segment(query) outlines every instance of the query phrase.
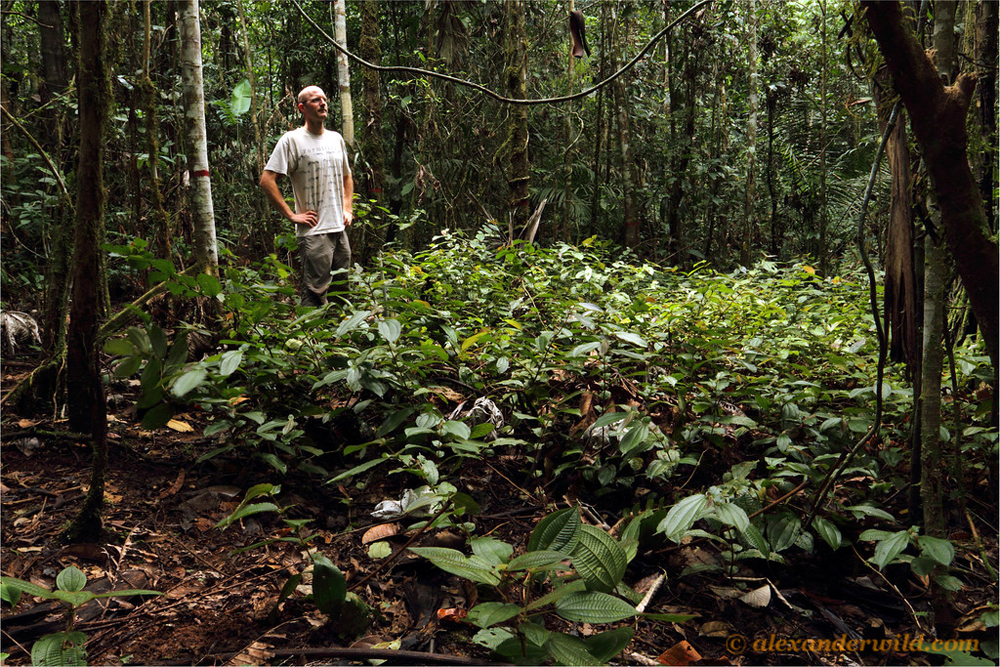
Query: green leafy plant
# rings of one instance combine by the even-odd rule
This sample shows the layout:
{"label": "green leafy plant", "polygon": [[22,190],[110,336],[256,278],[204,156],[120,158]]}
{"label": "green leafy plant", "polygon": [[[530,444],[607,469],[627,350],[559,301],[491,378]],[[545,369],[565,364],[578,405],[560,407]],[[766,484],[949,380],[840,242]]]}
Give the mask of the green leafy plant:
{"label": "green leafy plant", "polygon": [[[638,613],[630,598],[636,596],[622,581],[628,563],[636,554],[636,540],[618,541],[600,529],[582,523],[578,508],[573,507],[548,514],[533,530],[525,553],[514,557],[514,546],[491,537],[481,537],[470,540],[471,556],[454,549],[435,547],[410,547],[411,551],[429,560],[441,569],[489,588],[493,599],[479,603],[467,611],[466,621],[480,628],[472,640],[494,650],[504,658],[519,664],[535,664],[544,659],[552,659],[561,664],[604,664],[621,652],[632,638],[633,628],[621,627],[583,639],[560,631],[547,629],[544,621],[551,613],[567,621],[600,624],[614,623],[635,617]],[[691,616],[644,614],[649,617],[681,622]]]}
{"label": "green leafy plant", "polygon": [[96,599],[145,595],[162,595],[157,591],[138,589],[128,589],[99,593],[84,590],[87,582],[86,575],[73,565],[60,571],[56,578],[56,588],[52,590],[14,577],[0,577],[0,597],[15,607],[23,594],[57,601],[66,606],[66,630],[46,635],[34,642],[31,650],[32,664],[38,666],[86,665],[85,634],[75,628],[76,611],[85,604]]}
{"label": "green leafy plant", "polygon": [[274,498],[280,493],[281,487],[263,482],[248,489],[239,505],[227,516],[218,522],[215,527],[223,530],[241,519],[267,512],[277,512],[289,530],[289,535],[265,540],[240,549],[246,551],[281,542],[292,543],[307,554],[311,563],[307,570],[291,575],[281,589],[270,616],[274,618],[281,603],[292,595],[307,575],[311,575],[311,600],[321,612],[327,615],[331,623],[336,625],[338,632],[345,637],[360,634],[367,627],[371,610],[357,595],[347,590],[346,579],[329,558],[310,544],[320,533],[307,533],[308,520],[292,519],[283,516],[289,508],[278,505]]}
{"label": "green leafy plant", "polygon": [[[955,549],[949,540],[919,534],[919,527],[913,527],[908,530],[892,532],[874,529],[866,530],[858,537],[861,541],[875,542],[875,550],[869,561],[881,570],[890,564],[907,563],[915,574],[921,577],[931,577],[938,586],[950,591],[956,591],[962,588],[962,582],[946,571],[954,559]],[[918,556],[902,553],[910,546],[916,547]]]}

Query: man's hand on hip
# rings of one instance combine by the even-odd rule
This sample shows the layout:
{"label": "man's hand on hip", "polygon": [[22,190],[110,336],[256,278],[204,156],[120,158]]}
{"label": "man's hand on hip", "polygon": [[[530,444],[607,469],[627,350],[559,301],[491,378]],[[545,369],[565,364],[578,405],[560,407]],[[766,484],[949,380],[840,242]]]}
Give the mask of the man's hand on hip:
{"label": "man's hand on hip", "polygon": [[294,213],[290,218],[291,221],[296,224],[306,225],[311,228],[315,226],[318,222],[318,213],[310,210],[303,213]]}

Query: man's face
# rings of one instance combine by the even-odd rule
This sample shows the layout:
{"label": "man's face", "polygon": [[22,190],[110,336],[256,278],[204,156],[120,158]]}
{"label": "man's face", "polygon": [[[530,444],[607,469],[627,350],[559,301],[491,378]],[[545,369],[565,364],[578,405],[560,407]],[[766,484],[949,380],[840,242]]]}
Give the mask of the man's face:
{"label": "man's face", "polygon": [[299,109],[303,113],[305,121],[326,120],[328,113],[328,103],[327,98],[321,89],[313,87],[305,91],[305,100],[299,103]]}

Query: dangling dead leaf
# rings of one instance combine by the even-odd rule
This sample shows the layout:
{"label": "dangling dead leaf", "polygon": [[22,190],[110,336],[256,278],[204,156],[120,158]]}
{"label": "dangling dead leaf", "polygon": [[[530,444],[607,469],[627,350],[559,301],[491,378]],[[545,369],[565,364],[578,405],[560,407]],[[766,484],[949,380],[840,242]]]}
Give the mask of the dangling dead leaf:
{"label": "dangling dead leaf", "polygon": [[31,428],[43,422],[40,420],[35,421],[27,419],[20,419],[18,422],[18,426],[23,429]]}
{"label": "dangling dead leaf", "polygon": [[683,640],[657,657],[657,663],[664,665],[668,665],[682,667],[689,665],[701,659],[701,656],[688,641]]}
{"label": "dangling dead leaf", "polygon": [[361,539],[361,544],[367,544],[381,540],[390,537],[399,533],[401,526],[397,523],[390,523],[377,525],[371,528],[364,533]]}
{"label": "dangling dead leaf", "polygon": [[771,588],[769,584],[765,585],[750,591],[740,597],[739,599],[750,606],[756,608],[766,607],[770,603],[771,597]]}
{"label": "dangling dead leaf", "polygon": [[193,432],[194,428],[185,422],[180,421],[175,419],[171,419],[167,422],[166,426],[171,429],[175,431],[184,433],[187,432]]}
{"label": "dangling dead leaf", "polygon": [[271,647],[264,643],[255,641],[240,652],[229,661],[226,665],[257,665],[266,664],[274,654],[269,650]]}

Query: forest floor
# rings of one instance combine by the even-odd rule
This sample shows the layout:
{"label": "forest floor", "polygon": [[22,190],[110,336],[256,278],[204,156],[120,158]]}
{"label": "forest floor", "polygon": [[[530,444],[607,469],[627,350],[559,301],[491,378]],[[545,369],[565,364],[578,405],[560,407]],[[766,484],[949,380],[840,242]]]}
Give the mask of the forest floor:
{"label": "forest floor", "polygon": [[[145,433],[130,414],[131,396],[115,396],[109,411],[110,468],[106,484],[106,544],[62,544],[58,537],[79,508],[90,477],[90,448],[50,434],[66,427],[62,421],[4,413],[2,452],[2,572],[51,589],[60,569],[74,564],[103,589],[141,588],[161,591],[162,596],[121,599],[80,609],[77,628],[86,634],[89,664],[367,664],[385,648],[407,652],[386,664],[481,664],[492,659],[488,650],[469,641],[476,629],[443,610],[468,608],[476,603],[476,588],[406,551],[388,562],[371,559],[364,537],[378,522],[368,514],[380,500],[399,498],[403,475],[375,475],[366,488],[323,485],[291,473],[284,477],[233,455],[195,464],[197,457],[217,445],[201,436],[202,418],[196,411],[177,416],[171,427]],[[813,554],[788,552],[785,564],[744,561],[736,578],[716,569],[680,576],[690,565],[719,565],[712,543],[695,541],[642,549],[626,574],[626,583],[638,589],[649,576],[668,575],[647,609],[652,612],[695,615],[695,619],[677,624],[641,618],[634,623],[636,633],[620,664],[944,664],[946,656],[923,651],[934,638],[926,613],[932,609],[926,584],[903,567],[887,568],[884,576],[846,547],[834,553],[821,544]],[[345,637],[299,592],[275,605],[285,582],[309,563],[300,546],[285,541],[240,551],[249,545],[290,535],[286,525],[269,513],[249,517],[223,531],[214,526],[236,508],[248,487],[265,479],[282,485],[282,503],[294,506],[288,516],[311,520],[309,527],[320,535],[313,543],[345,573],[349,585],[371,575],[355,592],[374,610],[367,630]],[[484,512],[475,519],[478,535],[492,535],[522,548],[536,522],[555,507],[566,507],[574,497],[544,498],[521,488],[525,461],[499,458],[459,470],[456,484],[480,501]],[[26,596],[14,610],[4,603],[2,642],[7,664],[28,664],[32,641],[65,625],[60,610]],[[996,637],[976,619],[996,600],[996,585],[967,583],[937,624],[950,629],[949,638],[979,641]],[[418,544],[462,548],[462,537],[447,531],[426,531]],[[572,624],[552,616],[549,627],[586,636],[599,630],[587,624]],[[31,368],[17,361],[5,364],[3,384],[7,390]],[[958,561],[980,570],[975,550],[959,548]],[[396,552],[409,538],[402,529],[388,539]],[[808,640],[841,640],[822,646]],[[986,556],[996,562],[996,544]]]}

